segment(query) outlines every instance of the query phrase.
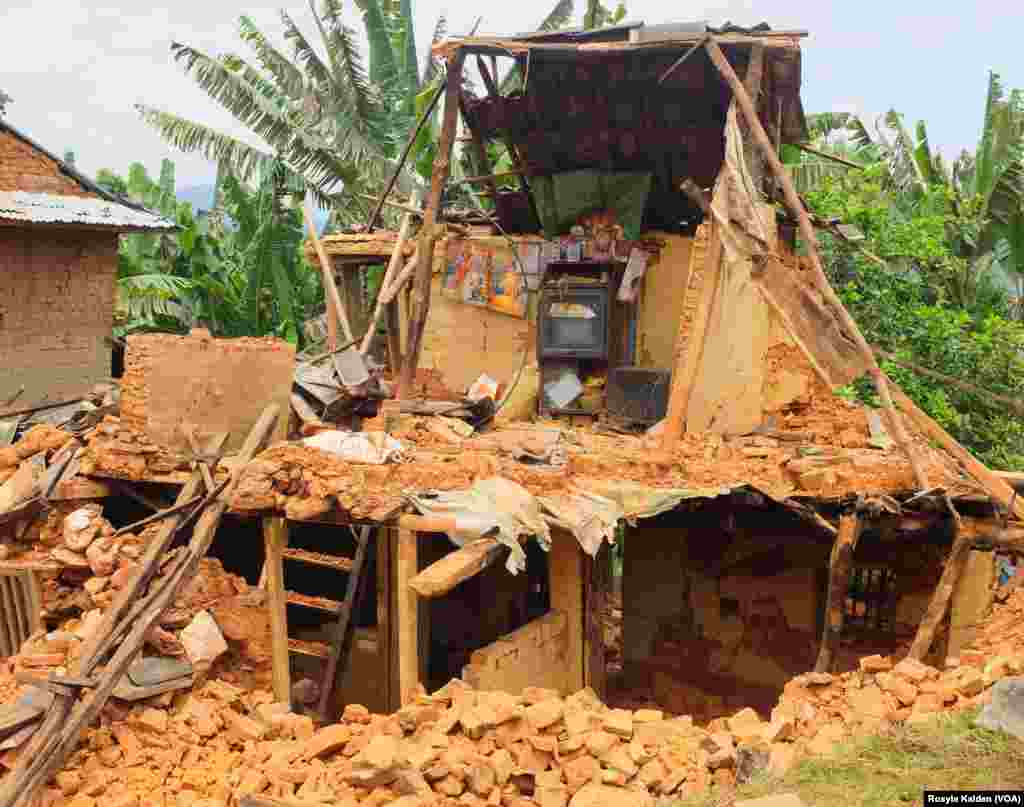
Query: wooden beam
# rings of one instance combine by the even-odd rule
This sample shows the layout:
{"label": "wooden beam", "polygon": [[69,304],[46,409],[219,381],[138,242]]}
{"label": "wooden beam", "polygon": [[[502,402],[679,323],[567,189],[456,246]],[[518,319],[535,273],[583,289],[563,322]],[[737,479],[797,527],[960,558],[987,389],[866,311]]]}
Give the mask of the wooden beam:
{"label": "wooden beam", "polygon": [[694,52],[703,47],[708,37],[704,36],[696,42],[691,45],[676,61],[665,70],[658,80],[659,85],[663,83],[680,67],[685,63]]}
{"label": "wooden beam", "polygon": [[944,617],[954,590],[966,566],[972,543],[971,538],[958,529],[955,535],[953,545],[944,567],[942,574],[908,653],[908,657],[921,661],[926,657],[932,646],[937,629]]}
{"label": "wooden beam", "polygon": [[795,147],[806,152],[835,162],[842,165],[860,170],[864,170],[866,166],[827,152],[820,150],[805,143],[795,143]]}
{"label": "wooden beam", "polygon": [[439,597],[447,593],[463,582],[499,560],[502,556],[504,548],[495,538],[483,538],[468,543],[460,548],[451,552],[419,573],[409,581],[409,585],[420,597],[427,598]]}
{"label": "wooden beam", "polygon": [[897,414],[889,388],[889,382],[879,367],[872,351],[859,328],[834,292],[825,275],[813,225],[799,198],[791,177],[782,164],[763,127],[749,95],[713,36],[704,45],[714,65],[729,86],[755,140],[782,189],[791,214],[796,217],[801,235],[806,243],[816,284],[830,307],[834,309],[849,336],[854,340],[868,364],[870,372],[888,417],[891,434],[907,456],[920,489],[927,489],[929,485],[922,467],[902,422]]}
{"label": "wooden beam", "polygon": [[1024,416],[1024,403],[1016,399],[989,391],[976,385],[924,367],[915,363],[898,358],[894,354],[877,347],[873,347],[874,352],[898,366],[911,370],[916,373],[940,380],[944,383],[966,390],[999,402],[1007,406],[1014,411],[1016,415]]}
{"label": "wooden beam", "polygon": [[892,384],[893,394],[901,411],[929,438],[936,442],[962,464],[969,474],[979,482],[993,498],[1018,519],[1024,520],[1024,499],[1017,497],[1013,489],[1006,481],[995,474],[977,459],[916,405],[898,386]]}
{"label": "wooden beam", "polygon": [[584,683],[593,690],[603,702],[607,697],[607,667],[606,648],[604,638],[604,624],[607,617],[612,583],[611,546],[603,541],[595,557],[585,559],[585,568],[588,573],[585,586],[586,608],[584,618],[585,633],[584,642]]}
{"label": "wooden beam", "polygon": [[419,247],[420,249],[413,288],[410,330],[398,386],[398,397],[410,397],[415,381],[430,304],[433,256],[442,194],[450,172],[451,151],[458,117],[458,93],[461,85],[465,51],[457,48],[448,61],[447,79],[444,114],[436,157],[433,166],[430,191],[427,201]]}
{"label": "wooden beam", "polygon": [[[423,214],[422,210],[414,205],[407,205],[391,201],[387,201],[384,203],[388,206],[401,211],[408,217],[413,217],[422,218]],[[361,198],[376,202],[377,198],[364,194],[356,194]]]}
{"label": "wooden beam", "polygon": [[853,557],[861,530],[861,521],[858,511],[841,515],[838,534],[834,543],[830,559],[828,588],[825,606],[824,623],[821,642],[814,672],[830,672],[835,650],[841,635],[845,618],[845,605],[853,564]]}
{"label": "wooden beam", "polygon": [[406,529],[398,529],[397,550],[395,561],[397,640],[396,653],[397,657],[399,698],[401,707],[408,704],[412,698],[419,682],[418,596],[410,584],[417,574],[418,554],[418,532]]}
{"label": "wooden beam", "polygon": [[276,701],[291,704],[290,660],[287,623],[287,594],[284,583],[283,562],[283,553],[288,543],[288,526],[285,519],[277,516],[263,517],[262,524],[265,554],[264,566],[265,586],[271,633],[273,690]]}

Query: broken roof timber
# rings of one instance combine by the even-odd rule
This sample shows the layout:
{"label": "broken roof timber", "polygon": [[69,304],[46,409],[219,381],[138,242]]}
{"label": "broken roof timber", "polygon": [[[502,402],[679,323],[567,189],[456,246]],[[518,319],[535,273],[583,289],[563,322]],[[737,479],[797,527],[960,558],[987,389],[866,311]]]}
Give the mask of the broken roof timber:
{"label": "broken roof timber", "polygon": [[[529,52],[563,53],[568,54],[609,52],[674,50],[683,45],[691,45],[707,37],[706,33],[689,32],[669,35],[662,39],[639,42],[626,41],[566,43],[540,42],[531,38],[517,37],[467,37],[446,39],[433,46],[432,50],[435,56],[446,58],[457,49],[464,49],[467,53],[500,54],[511,55]],[[809,35],[806,31],[768,31],[756,35],[744,34],[719,34],[715,39],[724,46],[762,44],[767,48],[794,48],[799,46],[799,40]]]}

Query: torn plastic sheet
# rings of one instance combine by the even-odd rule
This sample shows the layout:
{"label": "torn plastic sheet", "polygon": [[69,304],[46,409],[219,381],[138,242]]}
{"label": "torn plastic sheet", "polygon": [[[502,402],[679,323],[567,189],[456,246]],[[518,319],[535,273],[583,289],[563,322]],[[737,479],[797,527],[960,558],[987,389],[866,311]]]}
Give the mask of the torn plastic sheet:
{"label": "torn plastic sheet", "polygon": [[572,533],[586,553],[592,557],[596,556],[603,541],[614,544],[617,524],[622,518],[632,525],[639,519],[650,518],[673,509],[686,499],[699,498],[712,498],[730,493],[733,488],[691,489],[660,489],[629,482],[596,479],[588,480],[586,489],[576,486],[572,492],[554,497],[541,497],[540,502],[549,523]]}
{"label": "torn plastic sheet", "polygon": [[469,490],[432,492],[407,496],[410,503],[423,515],[454,515],[457,527],[456,534],[448,536],[458,546],[481,537],[494,534],[498,541],[511,550],[505,567],[514,575],[526,568],[526,554],[519,540],[524,537],[535,537],[546,552],[550,547],[550,530],[541,512],[540,503],[526,490],[515,482],[499,477],[477,481]]}

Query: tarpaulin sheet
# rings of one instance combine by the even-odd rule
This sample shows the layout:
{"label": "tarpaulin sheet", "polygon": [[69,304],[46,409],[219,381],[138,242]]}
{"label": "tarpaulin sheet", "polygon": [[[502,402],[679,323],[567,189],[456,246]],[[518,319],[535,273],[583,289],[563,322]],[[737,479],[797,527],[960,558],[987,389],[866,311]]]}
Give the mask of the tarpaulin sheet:
{"label": "tarpaulin sheet", "polygon": [[576,486],[573,492],[552,497],[539,497],[545,517],[550,524],[571,532],[588,555],[595,557],[603,541],[613,544],[617,525],[620,519],[632,525],[637,519],[650,518],[671,510],[688,498],[712,498],[730,493],[731,488],[697,489],[660,489],[629,482],[596,479],[588,480],[586,488]]}
{"label": "tarpaulin sheet", "polygon": [[448,537],[458,546],[484,536],[492,536],[511,550],[505,567],[514,575],[526,568],[526,555],[519,539],[533,536],[547,552],[550,546],[550,532],[537,500],[523,487],[507,479],[497,477],[478,481],[469,490],[432,492],[409,495],[408,500],[423,515],[454,516],[458,532]]}
{"label": "tarpaulin sheet", "polygon": [[531,188],[546,237],[553,238],[568,231],[583,215],[596,210],[611,210],[623,228],[626,239],[633,240],[639,238],[643,213],[653,176],[648,172],[603,172],[592,170],[581,170],[536,177],[531,180]]}
{"label": "tarpaulin sheet", "polygon": [[550,546],[550,526],[572,533],[588,555],[595,556],[603,542],[614,543],[616,528],[620,519],[632,524],[638,519],[650,518],[673,509],[686,499],[715,497],[728,494],[733,488],[687,489],[660,489],[634,483],[599,479],[588,480],[586,487],[575,486],[570,492],[548,497],[535,497],[515,482],[498,477],[476,482],[469,490],[408,495],[408,499],[422,515],[454,516],[457,525],[456,534],[448,536],[458,547],[484,536],[493,536],[511,550],[506,566],[514,575],[525,568],[526,556],[520,542],[521,538],[535,537],[546,551]]}

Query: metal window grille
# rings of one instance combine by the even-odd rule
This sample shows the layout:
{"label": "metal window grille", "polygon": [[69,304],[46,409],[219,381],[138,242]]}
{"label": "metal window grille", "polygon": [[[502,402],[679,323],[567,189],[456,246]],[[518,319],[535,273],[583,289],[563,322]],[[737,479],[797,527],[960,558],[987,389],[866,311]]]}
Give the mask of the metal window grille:
{"label": "metal window grille", "polygon": [[892,631],[895,625],[894,618],[897,598],[895,574],[891,568],[872,566],[858,566],[853,569],[845,604],[844,627],[851,631]]}

